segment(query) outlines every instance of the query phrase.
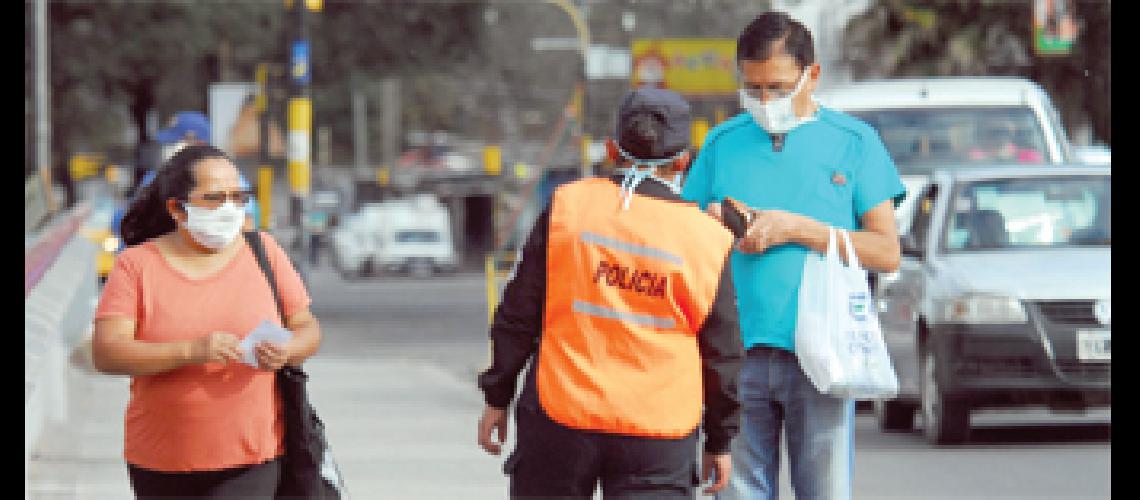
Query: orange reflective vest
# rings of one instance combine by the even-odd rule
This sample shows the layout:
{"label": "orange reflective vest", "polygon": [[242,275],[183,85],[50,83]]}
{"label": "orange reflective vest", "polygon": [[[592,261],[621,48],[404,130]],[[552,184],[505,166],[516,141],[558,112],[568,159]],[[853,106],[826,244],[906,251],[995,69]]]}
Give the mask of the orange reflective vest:
{"label": "orange reflective vest", "polygon": [[620,187],[608,179],[590,178],[563,185],[553,194],[548,237],[546,302],[537,368],[537,391],[542,408],[557,423],[576,429],[659,438],[676,438],[688,435],[699,425],[703,406],[702,369],[697,334],[712,306],[733,239],[728,230],[693,204],[635,195],[627,211],[621,210]]}

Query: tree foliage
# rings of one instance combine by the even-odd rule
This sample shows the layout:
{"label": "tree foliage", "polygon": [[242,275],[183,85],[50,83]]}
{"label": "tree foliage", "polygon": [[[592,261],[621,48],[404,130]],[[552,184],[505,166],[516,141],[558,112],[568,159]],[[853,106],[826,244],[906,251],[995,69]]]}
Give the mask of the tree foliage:
{"label": "tree foliage", "polygon": [[241,69],[277,41],[263,35],[276,31],[281,17],[275,10],[275,4],[265,2],[201,3],[158,1],[147,2],[118,0],[103,2],[52,2],[49,6],[49,36],[53,139],[57,150],[104,149],[126,142],[123,131],[135,126],[139,140],[147,140],[146,116],[151,109],[164,118],[181,109],[206,110],[206,89],[210,80],[217,77],[219,58],[229,56],[228,63]]}
{"label": "tree foliage", "polygon": [[[331,130],[334,164],[352,161],[352,93],[360,90],[368,100],[369,137],[380,138],[381,79],[399,79],[403,130],[444,130],[493,142],[546,141],[581,77],[581,55],[571,50],[535,51],[531,44],[535,38],[575,38],[577,34],[569,15],[549,2],[525,0],[325,0],[321,12],[308,14],[315,135],[323,126]],[[145,137],[147,111],[157,114],[160,122],[181,109],[206,110],[209,84],[216,81],[253,81],[258,62],[285,63],[293,20],[286,14],[283,0],[192,1],[178,0],[110,0],[98,2],[63,0],[49,2],[53,135],[57,151],[104,150],[118,143],[127,146]],[[734,37],[746,21],[768,4],[754,1],[619,0],[589,4],[588,17],[595,42],[621,46],[633,37],[707,36]],[[607,103],[617,100],[622,81],[597,83],[591,87],[589,122],[602,125],[613,119]],[[624,33],[620,21],[624,10],[637,13],[637,33]],[[370,158],[377,159],[381,140],[370,140]],[[131,135],[131,128],[144,132],[142,138]],[[282,102],[273,112],[283,118]]]}
{"label": "tree foliage", "polygon": [[[209,84],[218,81],[253,81],[256,64],[263,62],[285,63],[292,28],[282,0],[209,1],[195,2],[165,0],[121,0],[101,2],[50,2],[49,7],[49,36],[53,137],[56,151],[103,150],[132,142],[126,132],[133,126],[139,133],[137,140],[147,140],[146,115],[153,110],[162,120],[183,108],[206,111]],[[309,13],[312,85],[317,120],[339,124],[351,124],[349,105],[352,88],[385,76],[416,75],[446,72],[455,65],[471,61],[478,36],[475,23],[478,1],[453,4],[402,2],[329,1],[320,13]],[[429,123],[453,118],[447,110],[432,108],[439,100],[425,100],[420,104],[433,110],[409,109],[407,113],[426,115]],[[26,66],[30,74],[32,46],[26,42]],[[26,16],[30,16],[31,4],[26,4]]]}
{"label": "tree foliage", "polygon": [[844,57],[857,79],[911,76],[1021,76],[1036,81],[1051,94],[1070,133],[1082,127],[1092,127],[1093,135],[1111,145],[1110,74],[1110,2],[1106,0],[1073,1],[1075,13],[1084,22],[1070,55],[1042,56],[1033,52],[1032,15],[1033,1],[933,0],[927,1],[877,0],[869,10],[848,23]]}

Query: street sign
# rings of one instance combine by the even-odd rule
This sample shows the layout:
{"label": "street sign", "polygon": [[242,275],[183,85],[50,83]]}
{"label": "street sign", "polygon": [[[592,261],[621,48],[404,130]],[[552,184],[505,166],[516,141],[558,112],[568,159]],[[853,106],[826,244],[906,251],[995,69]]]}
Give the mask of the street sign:
{"label": "street sign", "polygon": [[1079,30],[1078,23],[1073,12],[1071,3],[1067,0],[1055,0],[1049,1],[1035,0],[1033,10],[1033,21],[1034,51],[1040,55],[1068,55],[1071,51]]}
{"label": "street sign", "polygon": [[237,154],[243,146],[247,150],[257,150],[255,145],[245,146],[249,141],[242,141],[243,134],[234,133],[244,129],[238,125],[242,120],[242,111],[245,104],[251,96],[256,96],[259,88],[255,82],[217,82],[209,85],[207,109],[210,125],[210,144],[220,148],[231,154]]}
{"label": "street sign", "polygon": [[531,48],[536,51],[551,50],[580,50],[581,43],[577,38],[555,37],[547,37],[543,38],[531,38]]}
{"label": "street sign", "polygon": [[707,38],[703,39],[638,39],[633,41],[631,50],[632,62],[631,82],[634,87],[649,85],[670,89],[686,95],[730,95],[736,93],[737,85],[735,70],[735,57],[736,39]]}
{"label": "street sign", "polygon": [[295,83],[299,85],[306,85],[310,83],[310,61],[309,57],[310,51],[309,43],[304,40],[299,40],[292,44],[290,72]]}
{"label": "street sign", "polygon": [[629,79],[631,62],[630,51],[624,48],[601,45],[590,45],[586,60],[586,72],[587,78],[592,80],[601,79]]}

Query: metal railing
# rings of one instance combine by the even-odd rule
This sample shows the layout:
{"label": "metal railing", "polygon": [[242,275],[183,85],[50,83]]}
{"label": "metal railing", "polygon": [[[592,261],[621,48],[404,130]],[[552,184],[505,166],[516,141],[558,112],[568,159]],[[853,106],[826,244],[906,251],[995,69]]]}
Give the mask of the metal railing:
{"label": "metal railing", "polygon": [[54,262],[66,243],[74,237],[82,223],[93,212],[89,202],[82,202],[65,215],[60,220],[43,232],[29,248],[25,250],[25,299],[42,278],[44,274]]}

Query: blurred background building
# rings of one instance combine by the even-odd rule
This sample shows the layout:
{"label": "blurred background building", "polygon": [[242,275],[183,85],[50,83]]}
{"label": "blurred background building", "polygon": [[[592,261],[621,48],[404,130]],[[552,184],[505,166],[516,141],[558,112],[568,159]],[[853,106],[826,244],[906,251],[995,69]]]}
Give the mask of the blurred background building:
{"label": "blurred background building", "polygon": [[[601,143],[613,125],[612,105],[633,83],[669,86],[686,93],[695,107],[694,148],[708,129],[736,113],[734,48],[736,35],[757,14],[770,8],[788,11],[814,31],[824,87],[852,80],[915,76],[1023,76],[1038,83],[1051,93],[1074,144],[1110,146],[1110,1],[959,1],[911,2],[896,0],[563,0],[304,1],[310,10],[305,20],[310,47],[312,122],[309,138],[313,191],[337,192],[337,211],[352,212],[368,201],[432,191],[450,208],[461,254],[476,256],[516,240],[554,177],[587,174],[603,155]],[[25,1],[25,147],[26,229],[74,199],[74,185],[112,175],[130,191],[130,181],[157,161],[153,133],[177,110],[201,110],[228,124],[216,127],[213,142],[241,157],[248,178],[258,180],[257,165],[273,166],[276,189],[290,192],[285,168],[289,49],[296,27],[285,0],[187,3],[166,1],[80,2]],[[44,4],[45,68],[37,67],[36,7]],[[36,77],[44,70],[46,112],[37,113]],[[234,87],[247,90],[223,106],[217,96]],[[285,217],[289,204],[274,205],[273,216]],[[39,113],[47,121],[46,134],[36,132]],[[37,141],[47,141],[48,157],[37,153]],[[259,157],[261,135],[266,133],[265,160]],[[297,224],[297,220],[270,219],[269,224]]]}

